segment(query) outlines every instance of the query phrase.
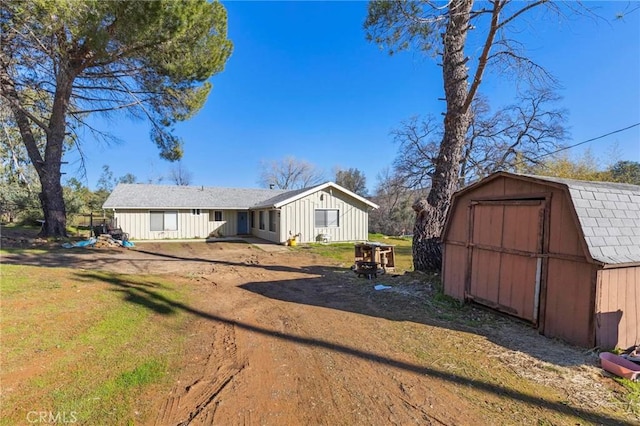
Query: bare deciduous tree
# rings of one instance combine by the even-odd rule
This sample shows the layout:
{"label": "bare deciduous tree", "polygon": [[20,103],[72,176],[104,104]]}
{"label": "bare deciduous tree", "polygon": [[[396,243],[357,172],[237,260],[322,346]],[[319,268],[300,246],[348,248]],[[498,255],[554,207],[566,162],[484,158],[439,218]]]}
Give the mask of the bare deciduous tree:
{"label": "bare deciduous tree", "polygon": [[470,126],[468,142],[466,146],[461,164],[461,184],[478,179],[499,170],[521,171],[538,163],[541,157],[556,151],[567,138],[567,132],[564,126],[566,110],[552,107],[560,98],[550,90],[549,89],[530,90],[518,96],[515,103],[507,106],[490,115],[487,102],[482,97],[476,98],[479,104],[474,110],[474,117]]}
{"label": "bare deciduous tree", "polygon": [[183,165],[182,161],[178,161],[169,171],[169,179],[177,185],[183,186],[187,186],[191,184],[192,178],[192,173]]}
{"label": "bare deciduous tree", "polygon": [[311,163],[289,156],[281,160],[269,161],[261,162],[260,167],[261,171],[258,183],[263,187],[274,187],[280,189],[298,189],[308,187],[322,183],[324,180],[324,173]]}
{"label": "bare deciduous tree", "polygon": [[[416,216],[414,227],[413,253],[414,269],[419,270],[439,270],[441,265],[440,237],[452,196],[458,186],[461,166],[472,118],[472,105],[479,91],[486,69],[490,66],[498,72],[515,73],[518,80],[542,87],[552,79],[546,71],[523,53],[523,45],[511,37],[519,31],[514,26],[522,17],[533,9],[545,4],[547,10],[559,12],[559,4],[544,0],[521,2],[510,0],[493,0],[477,3],[472,0],[451,0],[443,3],[427,0],[417,1],[382,0],[370,2],[365,26],[368,40],[388,48],[390,53],[411,48],[423,52],[434,53],[441,57],[446,108],[444,114],[441,139],[431,175],[431,188],[427,199],[415,204]],[[467,38],[472,30],[479,43],[476,56],[468,57]],[[566,8],[573,8],[572,3],[561,3]]]}
{"label": "bare deciduous tree", "polygon": [[441,124],[432,115],[422,118],[415,116],[402,123],[400,127],[392,131],[393,140],[398,146],[398,154],[395,159],[393,165],[396,176],[405,188],[418,188],[430,185],[438,152],[438,148],[442,133]]}
{"label": "bare deciduous tree", "polygon": [[[520,171],[537,164],[542,156],[558,149],[566,134],[564,126],[565,111],[561,109],[554,109],[551,104],[558,101],[558,97],[548,90],[529,91],[519,97],[515,103],[492,113],[485,97],[479,96],[474,100],[471,121],[460,165],[459,187],[499,170]],[[399,153],[394,162],[395,171],[409,189],[428,186],[435,169],[438,151],[442,136],[441,123],[432,116],[421,119],[414,117],[403,123],[401,127],[391,132],[399,148]]]}

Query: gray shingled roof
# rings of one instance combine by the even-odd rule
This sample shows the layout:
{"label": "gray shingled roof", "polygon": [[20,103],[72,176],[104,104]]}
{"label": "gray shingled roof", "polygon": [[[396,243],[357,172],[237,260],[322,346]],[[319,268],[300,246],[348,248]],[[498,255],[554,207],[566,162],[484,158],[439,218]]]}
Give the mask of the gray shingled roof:
{"label": "gray shingled roof", "polygon": [[246,209],[253,207],[273,197],[292,192],[287,190],[205,187],[135,184],[118,184],[102,206],[106,209],[147,208],[167,208]]}
{"label": "gray shingled roof", "polygon": [[315,188],[314,186],[310,188],[305,188],[294,190],[287,191],[283,193],[274,196],[260,202],[255,205],[255,207],[270,207],[274,206],[280,202],[284,201],[297,195]]}
{"label": "gray shingled roof", "polygon": [[640,186],[620,183],[585,181],[542,176],[529,176],[534,178],[562,184],[567,186],[579,220],[591,257],[595,260],[608,264],[635,263],[640,261]]}

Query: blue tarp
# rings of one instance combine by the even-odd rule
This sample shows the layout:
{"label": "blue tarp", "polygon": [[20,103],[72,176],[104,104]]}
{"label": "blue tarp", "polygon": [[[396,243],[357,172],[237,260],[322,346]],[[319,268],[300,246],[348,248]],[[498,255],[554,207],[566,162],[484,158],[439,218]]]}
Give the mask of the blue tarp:
{"label": "blue tarp", "polygon": [[375,290],[381,290],[390,289],[393,287],[389,286],[380,284],[376,285],[374,287]]}
{"label": "blue tarp", "polygon": [[[62,246],[63,248],[86,247],[94,246],[98,239],[92,237],[92,238],[82,241],[71,243],[63,243]],[[124,241],[113,239],[113,240],[122,246],[127,248],[134,247],[134,243],[129,241]]]}
{"label": "blue tarp", "polygon": [[83,247],[92,246],[97,242],[97,238],[90,238],[90,239],[82,241],[71,243],[63,243],[62,246],[64,248]]}

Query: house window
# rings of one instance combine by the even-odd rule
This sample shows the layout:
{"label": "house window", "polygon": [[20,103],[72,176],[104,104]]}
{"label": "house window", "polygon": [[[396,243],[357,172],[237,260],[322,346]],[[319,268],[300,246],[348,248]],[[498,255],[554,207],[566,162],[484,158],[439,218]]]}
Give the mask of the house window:
{"label": "house window", "polygon": [[339,227],[339,210],[335,209],[316,209],[315,212],[315,227],[319,228],[322,227]]}
{"label": "house window", "polygon": [[177,222],[177,211],[150,211],[150,231],[175,231],[178,229]]}
{"label": "house window", "polygon": [[259,214],[259,229],[263,230],[265,229],[264,212],[265,211],[260,211]]}
{"label": "house window", "polygon": [[201,213],[201,209],[192,209],[192,215],[200,215]]}
{"label": "house window", "polygon": [[252,229],[255,229],[255,211],[251,211],[250,214],[250,224]]}
{"label": "house window", "polygon": [[211,210],[210,212],[209,210],[209,221],[212,222],[214,221],[219,222],[223,220],[222,217],[223,217],[222,212],[223,211],[215,211]]}
{"label": "house window", "polygon": [[272,210],[270,210],[269,213],[269,231],[274,232],[276,231],[276,211]]}

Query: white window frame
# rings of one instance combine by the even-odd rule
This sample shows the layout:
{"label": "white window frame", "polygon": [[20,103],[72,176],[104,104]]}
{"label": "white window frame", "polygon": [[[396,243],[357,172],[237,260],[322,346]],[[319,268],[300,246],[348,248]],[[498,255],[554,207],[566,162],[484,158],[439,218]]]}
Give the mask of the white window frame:
{"label": "white window frame", "polygon": [[219,222],[223,221],[223,212],[220,210],[210,210],[209,215],[209,222]]}
{"label": "white window frame", "polygon": [[316,209],[314,216],[314,226],[317,228],[336,228],[340,226],[340,214],[339,209]]}
{"label": "white window frame", "polygon": [[268,213],[269,227],[269,231],[272,232],[276,232],[277,226],[276,218],[278,213],[274,210],[270,210]]}
{"label": "white window frame", "polygon": [[[150,231],[154,232],[169,231],[178,231],[178,211],[150,211]],[[159,223],[160,216],[161,214],[162,224],[158,227],[157,225],[154,229],[154,216],[156,220],[155,226]]]}

